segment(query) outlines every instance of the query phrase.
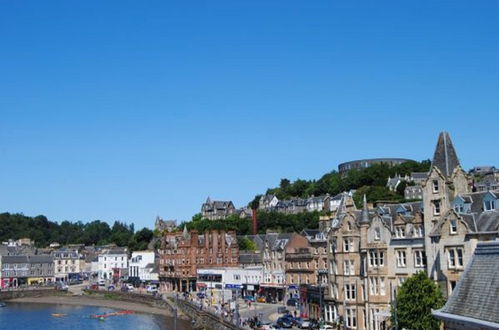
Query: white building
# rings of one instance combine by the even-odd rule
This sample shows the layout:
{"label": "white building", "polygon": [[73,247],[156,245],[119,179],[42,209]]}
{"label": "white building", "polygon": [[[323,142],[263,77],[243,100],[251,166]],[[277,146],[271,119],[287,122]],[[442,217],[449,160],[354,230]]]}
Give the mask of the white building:
{"label": "white building", "polygon": [[117,280],[121,277],[128,272],[128,253],[127,248],[116,247],[112,247],[103,249],[99,254],[98,259],[98,273],[99,279],[112,279]]}
{"label": "white building", "polygon": [[263,279],[263,266],[249,266],[244,268],[236,267],[211,268],[199,269],[197,271],[197,288],[210,290],[211,289],[240,289],[243,295],[255,295],[259,288],[259,284]]}
{"label": "white building", "polygon": [[130,279],[131,277],[141,279],[139,280],[143,282],[150,281],[157,281],[159,278],[159,271],[156,265],[155,260],[155,251],[136,251],[132,253],[132,256],[129,260],[129,270],[128,275]]}

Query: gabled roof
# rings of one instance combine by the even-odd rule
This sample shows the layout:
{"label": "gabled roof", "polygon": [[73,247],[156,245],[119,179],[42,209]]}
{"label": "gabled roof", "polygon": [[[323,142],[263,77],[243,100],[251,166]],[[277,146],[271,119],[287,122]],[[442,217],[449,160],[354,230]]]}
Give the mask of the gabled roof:
{"label": "gabled roof", "polygon": [[460,165],[457,155],[450,137],[447,132],[441,132],[439,136],[434,155],[432,163],[432,167],[438,168],[442,174],[446,177],[450,177],[453,171],[456,167]]}
{"label": "gabled roof", "polygon": [[456,287],[443,308],[432,313],[438,318],[448,321],[453,321],[483,326],[484,329],[491,328],[499,328],[499,300],[497,295],[499,291],[499,256],[499,242],[478,243],[473,256]]}

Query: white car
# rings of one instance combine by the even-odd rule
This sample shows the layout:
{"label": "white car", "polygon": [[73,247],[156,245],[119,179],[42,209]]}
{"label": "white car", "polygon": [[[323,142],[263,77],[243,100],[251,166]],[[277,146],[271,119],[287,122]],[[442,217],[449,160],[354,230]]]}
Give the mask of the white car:
{"label": "white car", "polygon": [[335,328],[331,325],[325,324],[326,325],[322,325],[319,330],[333,330],[337,328]]}
{"label": "white car", "polygon": [[158,292],[158,290],[156,286],[152,285],[148,285],[146,290],[147,290],[148,293],[154,293]]}
{"label": "white car", "polygon": [[128,291],[131,292],[135,291],[134,290],[134,286],[132,284],[128,283],[126,286]]}
{"label": "white car", "polygon": [[98,282],[98,285],[101,286],[105,286],[106,282],[104,279],[100,279]]}

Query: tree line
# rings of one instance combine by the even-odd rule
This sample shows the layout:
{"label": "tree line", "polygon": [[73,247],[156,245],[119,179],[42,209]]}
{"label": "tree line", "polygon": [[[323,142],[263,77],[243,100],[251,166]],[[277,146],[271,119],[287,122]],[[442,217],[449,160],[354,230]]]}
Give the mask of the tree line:
{"label": "tree line", "polygon": [[319,180],[308,180],[298,179],[293,182],[285,178],[281,179],[279,186],[274,188],[270,188],[265,192],[268,194],[274,194],[278,199],[305,198],[327,194],[333,196],[345,191],[349,191],[354,189],[359,192],[353,197],[359,207],[363,195],[366,194],[368,202],[374,202],[378,200],[387,200],[397,202],[404,200],[404,190],[407,185],[414,184],[410,182],[406,182],[400,185],[396,191],[390,191],[386,186],[388,177],[393,177],[398,174],[402,176],[409,175],[413,172],[428,172],[431,165],[431,160],[424,160],[420,162],[414,161],[408,161],[398,165],[392,166],[386,163],[374,164],[369,167],[360,169],[352,169],[347,173],[342,175],[334,170],[324,175]]}
{"label": "tree line", "polygon": [[29,238],[34,241],[37,247],[46,247],[52,243],[56,242],[62,245],[70,244],[103,245],[113,243],[119,246],[127,246],[132,250],[141,250],[146,249],[153,236],[153,232],[146,227],[136,232],[133,224],[128,225],[123,222],[117,221],[111,226],[106,222],[97,220],[88,223],[64,221],[60,223],[48,220],[45,216],[39,215],[35,217],[31,217],[20,214],[1,213],[0,216],[0,241],[6,241],[10,239]]}

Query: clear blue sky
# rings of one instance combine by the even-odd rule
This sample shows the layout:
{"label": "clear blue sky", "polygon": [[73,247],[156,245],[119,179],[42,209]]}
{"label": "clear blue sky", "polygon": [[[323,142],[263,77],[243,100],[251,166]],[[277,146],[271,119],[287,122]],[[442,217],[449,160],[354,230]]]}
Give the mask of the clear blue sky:
{"label": "clear blue sky", "polygon": [[498,141],[499,71],[499,1],[228,1],[4,1],[0,1],[0,211],[47,215],[52,220],[121,220],[152,228],[155,216],[183,220],[198,212],[206,197],[233,200],[237,207],[245,205],[256,194],[279,183],[280,178],[315,178],[337,167],[340,162],[367,157],[406,157],[419,160],[432,157],[439,130],[449,130],[464,168],[485,164],[499,165]]}

